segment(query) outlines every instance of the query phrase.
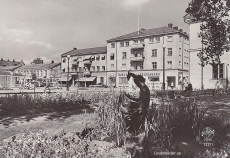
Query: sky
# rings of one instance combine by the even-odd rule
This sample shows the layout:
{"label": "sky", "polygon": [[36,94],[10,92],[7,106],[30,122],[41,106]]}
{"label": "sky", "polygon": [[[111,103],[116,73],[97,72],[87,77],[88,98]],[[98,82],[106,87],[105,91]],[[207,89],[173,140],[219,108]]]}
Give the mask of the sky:
{"label": "sky", "polygon": [[[136,31],[140,28],[150,29],[165,26],[169,23],[173,23],[173,26],[177,26],[185,31],[188,31],[188,25],[184,23],[183,18],[186,9],[190,0],[0,0],[0,58],[19,61],[23,60],[28,65],[34,58],[42,58],[47,63],[53,60],[57,62],[61,61],[61,54],[72,50],[74,47],[80,49],[104,46],[106,46],[106,40]],[[140,6],[139,23],[139,28],[138,25],[138,9]]]}

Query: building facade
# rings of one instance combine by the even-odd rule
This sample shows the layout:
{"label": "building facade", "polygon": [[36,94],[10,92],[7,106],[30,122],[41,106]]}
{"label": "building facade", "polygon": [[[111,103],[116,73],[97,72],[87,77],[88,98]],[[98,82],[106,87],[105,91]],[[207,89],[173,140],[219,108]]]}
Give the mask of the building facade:
{"label": "building facade", "polygon": [[128,83],[126,76],[129,69],[133,73],[142,75],[146,80],[147,85],[152,89],[162,89],[163,83],[163,72],[165,72],[165,89],[169,89],[173,88],[182,89],[185,83],[188,82],[189,72],[189,55],[188,51],[189,47],[189,38],[188,34],[170,24],[169,23],[167,27],[163,27],[151,29],[146,30],[144,29],[128,34],[124,35],[108,40],[107,41],[107,74],[108,86],[113,85],[117,87],[130,87],[132,83]]}
{"label": "building facade", "polygon": [[184,18],[185,22],[188,23],[189,27],[190,43],[189,54],[190,52],[190,64],[191,62],[190,71],[190,81],[194,89],[205,89],[212,88],[210,89],[219,88],[226,88],[228,77],[229,79],[228,68],[228,67],[230,63],[230,57],[229,52],[225,52],[220,58],[221,62],[220,64],[212,65],[208,64],[203,67],[201,65],[201,61],[197,54],[201,52],[204,47],[204,46],[201,41],[202,39],[198,37],[198,33],[200,32],[200,26],[203,22],[195,22],[193,21],[191,16],[187,15]]}
{"label": "building facade", "polygon": [[[37,81],[42,82],[54,82],[52,83],[58,82],[61,76],[61,62],[55,63],[53,61],[49,64],[36,64],[24,65],[15,69],[14,72],[21,75],[20,80],[24,82],[30,82],[34,79],[32,79],[32,74],[35,74],[36,78]],[[16,84],[20,84],[19,82]]]}
{"label": "building facade", "polygon": [[[74,86],[77,85],[83,87],[87,87],[93,85],[107,85],[106,74],[107,50],[106,46],[102,47],[96,47],[92,48],[80,49],[75,48],[72,50],[61,55],[61,64],[62,76],[61,80],[63,83],[70,82],[68,83]],[[68,70],[69,67],[69,72]]]}

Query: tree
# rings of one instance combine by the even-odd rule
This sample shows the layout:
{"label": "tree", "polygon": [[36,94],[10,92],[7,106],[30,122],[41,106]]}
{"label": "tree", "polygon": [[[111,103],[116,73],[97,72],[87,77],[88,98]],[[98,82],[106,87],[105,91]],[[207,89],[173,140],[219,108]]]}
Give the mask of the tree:
{"label": "tree", "polygon": [[204,47],[203,48],[201,52],[197,54],[201,61],[201,65],[204,66],[208,64],[211,64],[220,63],[220,58],[224,53],[229,51],[229,32],[230,34],[229,20],[227,19],[229,10],[228,3],[230,3],[223,0],[192,0],[189,4],[187,10],[186,8],[186,13],[192,16],[194,22],[202,22],[198,36],[201,40]]}
{"label": "tree", "polygon": [[43,64],[44,62],[41,58],[37,58],[35,59],[30,63],[33,64]]}

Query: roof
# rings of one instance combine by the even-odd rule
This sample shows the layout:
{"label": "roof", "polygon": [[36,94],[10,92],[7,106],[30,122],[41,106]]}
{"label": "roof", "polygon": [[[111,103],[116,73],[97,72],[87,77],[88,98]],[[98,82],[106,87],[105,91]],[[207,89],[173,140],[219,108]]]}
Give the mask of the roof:
{"label": "roof", "polygon": [[88,55],[99,54],[106,53],[107,51],[107,47],[105,46],[101,47],[88,48],[84,49],[74,49],[61,55],[61,57],[66,57],[68,55],[73,56]]}
{"label": "roof", "polygon": [[[144,37],[154,36],[167,34],[171,34],[178,33],[182,34],[186,36],[187,36],[189,35],[185,33],[180,31],[180,30],[175,29],[168,27],[164,26],[166,27],[162,27],[150,29],[141,29],[140,31],[137,31],[124,35],[114,38],[107,40],[107,42],[111,42],[116,41],[132,39]],[[138,33],[139,32],[139,35]]]}
{"label": "roof", "polygon": [[0,66],[0,71],[12,71],[19,67],[20,67],[20,65],[18,66],[3,66],[5,67]]}
{"label": "roof", "polygon": [[0,59],[0,66],[14,66],[21,65],[25,65],[23,61],[18,62],[16,61],[7,61],[2,59],[1,61]]}
{"label": "roof", "polygon": [[57,63],[43,64],[36,64],[24,65],[16,69],[17,71],[30,70],[46,70],[51,69],[60,65],[62,64],[59,62]]}

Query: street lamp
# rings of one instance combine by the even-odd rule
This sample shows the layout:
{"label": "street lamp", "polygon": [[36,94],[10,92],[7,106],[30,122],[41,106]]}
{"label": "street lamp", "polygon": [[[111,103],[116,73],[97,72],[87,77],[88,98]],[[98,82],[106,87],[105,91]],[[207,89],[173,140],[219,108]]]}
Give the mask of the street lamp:
{"label": "street lamp", "polygon": [[228,68],[229,64],[226,64],[226,92],[228,92]]}
{"label": "street lamp", "polygon": [[69,63],[70,55],[67,55],[68,64],[67,71],[67,86],[66,90],[69,91]]}
{"label": "street lamp", "polygon": [[162,47],[163,47],[163,89],[165,92],[165,50],[166,46],[164,43]]}

